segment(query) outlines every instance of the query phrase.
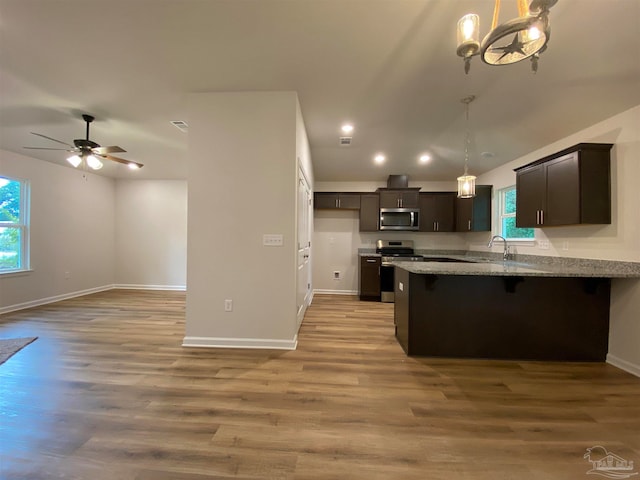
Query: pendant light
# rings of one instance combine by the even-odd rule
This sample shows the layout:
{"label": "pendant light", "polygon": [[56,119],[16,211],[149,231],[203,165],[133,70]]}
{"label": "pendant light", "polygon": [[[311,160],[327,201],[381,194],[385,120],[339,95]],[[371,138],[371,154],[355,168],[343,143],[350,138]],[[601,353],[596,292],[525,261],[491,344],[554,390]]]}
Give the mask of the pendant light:
{"label": "pendant light", "polygon": [[480,44],[479,39],[479,16],[475,14],[467,14],[458,21],[457,30],[457,38],[458,42],[457,55],[463,57],[465,64],[465,73],[469,73],[471,57],[480,54],[482,61],[490,65],[508,65],[531,57],[533,73],[537,71],[539,54],[545,50],[550,37],[549,10],[559,0],[532,0],[529,6],[526,0],[516,0],[518,11],[518,17],[499,25],[500,0],[495,0],[492,24],[490,32],[486,35]]}
{"label": "pendant light", "polygon": [[463,175],[457,178],[458,186],[458,198],[471,198],[475,196],[475,185],[476,177],[468,174],[468,163],[470,142],[469,119],[469,104],[476,99],[475,95],[471,95],[461,99],[461,102],[465,104],[466,124],[465,147],[464,172]]}

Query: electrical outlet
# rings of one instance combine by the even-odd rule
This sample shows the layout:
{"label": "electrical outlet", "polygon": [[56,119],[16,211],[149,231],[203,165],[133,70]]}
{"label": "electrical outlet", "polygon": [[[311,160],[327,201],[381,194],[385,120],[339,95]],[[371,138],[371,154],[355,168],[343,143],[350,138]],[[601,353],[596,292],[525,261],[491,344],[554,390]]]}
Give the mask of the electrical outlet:
{"label": "electrical outlet", "polygon": [[225,299],[224,304],[224,310],[227,312],[231,312],[233,309],[233,303],[232,299]]}
{"label": "electrical outlet", "polygon": [[550,244],[548,240],[539,240],[538,242],[538,246],[541,250],[542,249],[546,250],[550,248]]}
{"label": "electrical outlet", "polygon": [[72,274],[68,271],[65,271],[64,273],[64,277],[65,279],[69,279],[71,275]]}
{"label": "electrical outlet", "polygon": [[335,280],[339,280],[341,279],[341,275],[340,271],[333,271],[333,279]]}

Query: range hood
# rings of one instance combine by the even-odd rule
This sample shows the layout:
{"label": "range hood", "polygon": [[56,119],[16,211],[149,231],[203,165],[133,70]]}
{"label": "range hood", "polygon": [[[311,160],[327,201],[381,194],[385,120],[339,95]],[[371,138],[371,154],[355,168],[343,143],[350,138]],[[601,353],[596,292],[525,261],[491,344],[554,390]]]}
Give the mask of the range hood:
{"label": "range hood", "polygon": [[389,175],[387,182],[387,188],[391,189],[395,189],[408,188],[408,175]]}

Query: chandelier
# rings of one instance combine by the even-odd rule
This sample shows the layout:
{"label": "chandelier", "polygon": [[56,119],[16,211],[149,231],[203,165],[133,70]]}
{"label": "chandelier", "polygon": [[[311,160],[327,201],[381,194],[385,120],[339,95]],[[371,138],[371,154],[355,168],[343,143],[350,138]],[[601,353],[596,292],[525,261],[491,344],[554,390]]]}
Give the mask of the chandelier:
{"label": "chandelier", "polygon": [[484,62],[490,65],[509,65],[531,57],[533,73],[537,72],[539,54],[545,50],[550,37],[549,10],[558,0],[532,0],[529,6],[526,0],[516,0],[519,16],[499,25],[500,0],[495,0],[493,19],[490,32],[486,35],[480,44],[479,39],[479,16],[475,14],[467,14],[458,21],[457,30],[457,55],[463,57],[465,65],[465,73],[469,73],[471,57],[479,54]]}
{"label": "chandelier", "polygon": [[457,178],[458,186],[458,198],[470,198],[475,196],[475,185],[476,177],[468,174],[468,168],[469,148],[471,143],[469,125],[469,106],[471,102],[475,100],[474,94],[461,99],[461,102],[465,104],[466,122],[465,148],[464,171],[463,175]]}

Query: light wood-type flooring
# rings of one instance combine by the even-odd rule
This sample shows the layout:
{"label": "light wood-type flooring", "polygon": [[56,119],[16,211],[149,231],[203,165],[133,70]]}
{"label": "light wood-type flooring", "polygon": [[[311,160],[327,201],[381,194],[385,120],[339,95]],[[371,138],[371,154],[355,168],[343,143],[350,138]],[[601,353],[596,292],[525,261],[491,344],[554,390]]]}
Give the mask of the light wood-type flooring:
{"label": "light wood-type flooring", "polygon": [[592,464],[583,457],[587,448],[599,445],[636,465],[640,471],[640,379],[607,364],[458,360],[406,357],[394,338],[393,305],[359,301],[353,297],[316,295],[300,330],[298,348],[294,351],[183,348],[185,299],[183,292],[153,292],[113,290],[0,316],[0,337],[39,336],[38,340],[0,366],[0,479],[179,480],[233,479],[400,479],[405,480],[588,479]]}

